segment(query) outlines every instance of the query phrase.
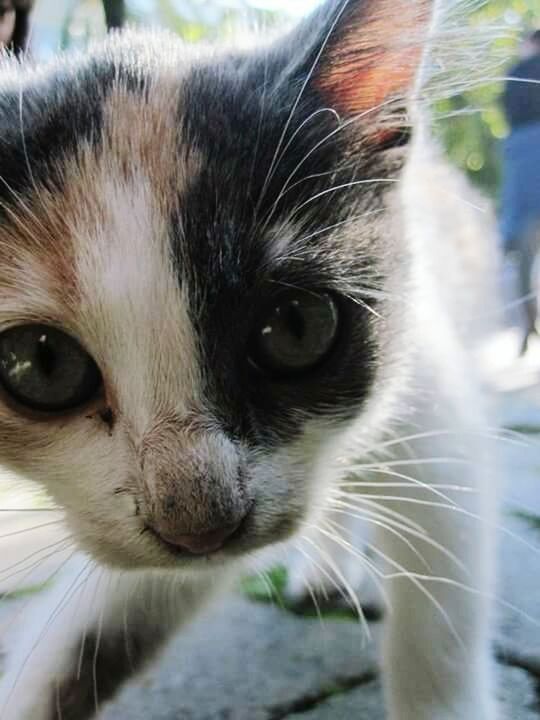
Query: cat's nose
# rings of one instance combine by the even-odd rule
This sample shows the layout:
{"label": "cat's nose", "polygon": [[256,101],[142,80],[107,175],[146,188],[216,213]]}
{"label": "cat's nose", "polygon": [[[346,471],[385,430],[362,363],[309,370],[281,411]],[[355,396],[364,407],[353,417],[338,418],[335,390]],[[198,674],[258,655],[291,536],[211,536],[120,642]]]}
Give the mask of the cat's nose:
{"label": "cat's nose", "polygon": [[159,533],[160,537],[168,544],[181,551],[186,551],[195,555],[206,555],[217,551],[224,545],[227,539],[237,531],[243,521],[240,521],[217,528],[212,530],[199,533],[187,534],[177,534]]}

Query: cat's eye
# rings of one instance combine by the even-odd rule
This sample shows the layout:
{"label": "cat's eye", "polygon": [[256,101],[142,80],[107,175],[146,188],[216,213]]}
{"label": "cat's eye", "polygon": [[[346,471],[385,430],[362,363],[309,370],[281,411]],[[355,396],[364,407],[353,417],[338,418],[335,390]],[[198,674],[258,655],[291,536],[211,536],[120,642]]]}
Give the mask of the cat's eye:
{"label": "cat's eye", "polygon": [[102,382],[100,373],[94,361],[75,339],[60,330],[45,325],[29,324],[11,328],[0,334],[0,383],[8,394],[21,405],[36,410],[48,412],[59,412],[72,409],[85,403],[98,393]]}
{"label": "cat's eye", "polygon": [[334,347],[338,335],[339,323],[339,310],[337,302],[328,292],[319,293],[302,290],[290,290],[283,293],[260,315],[252,332],[249,348],[249,360],[259,369],[273,376],[294,376],[313,369],[325,360]]}

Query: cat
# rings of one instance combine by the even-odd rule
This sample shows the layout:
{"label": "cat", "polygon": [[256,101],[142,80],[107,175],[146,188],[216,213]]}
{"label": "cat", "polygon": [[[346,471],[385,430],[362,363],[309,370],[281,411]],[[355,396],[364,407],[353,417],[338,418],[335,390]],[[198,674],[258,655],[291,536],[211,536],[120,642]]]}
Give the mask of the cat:
{"label": "cat", "polygon": [[[460,198],[470,191],[439,155],[420,116],[412,132],[404,104],[421,84],[437,9],[428,0],[328,0],[284,36],[248,49],[190,48],[168,35],[125,32],[83,55],[64,55],[38,69],[5,56],[0,69],[0,460],[5,467],[40,484],[64,510],[67,525],[82,554],[79,573],[58,581],[14,641],[0,689],[1,720],[83,720],[158,652],[169,636],[251,564],[294,536],[307,540],[338,583],[348,584],[347,562],[368,547],[384,564],[390,608],[382,650],[388,715],[391,720],[495,720],[496,714],[489,648],[489,598],[493,581],[491,532],[495,510],[494,457],[486,432],[487,417],[472,361],[480,306],[488,316],[488,289],[466,278],[489,239],[477,212]],[[291,567],[290,594],[305,593],[311,570],[296,563]],[[348,547],[357,519],[378,529],[377,539]],[[464,226],[474,228],[475,250],[462,245]],[[377,573],[371,560],[352,563]]]}

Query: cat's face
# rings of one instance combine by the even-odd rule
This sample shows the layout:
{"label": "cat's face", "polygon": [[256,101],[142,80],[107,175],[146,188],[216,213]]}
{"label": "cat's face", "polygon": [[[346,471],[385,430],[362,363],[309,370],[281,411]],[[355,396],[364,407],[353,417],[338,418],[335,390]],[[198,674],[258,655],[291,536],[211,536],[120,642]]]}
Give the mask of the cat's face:
{"label": "cat's face", "polygon": [[[398,380],[400,356],[406,352],[406,331],[397,296],[407,278],[408,252],[391,209],[394,184],[403,160],[402,137],[391,113],[370,110],[408,87],[419,52],[407,48],[399,72],[384,65],[397,57],[374,37],[391,3],[331,3],[312,21],[277,45],[253,54],[202,53],[196,59],[169,37],[125,38],[86,58],[64,60],[41,72],[22,71],[9,63],[0,71],[0,163],[0,460],[44,485],[67,512],[68,522],[83,547],[105,562],[122,567],[183,567],[234,558],[285,538],[318,513],[334,476],[341,444],[353,422],[367,433],[377,431]],[[403,4],[411,28],[425,15],[425,2]]]}

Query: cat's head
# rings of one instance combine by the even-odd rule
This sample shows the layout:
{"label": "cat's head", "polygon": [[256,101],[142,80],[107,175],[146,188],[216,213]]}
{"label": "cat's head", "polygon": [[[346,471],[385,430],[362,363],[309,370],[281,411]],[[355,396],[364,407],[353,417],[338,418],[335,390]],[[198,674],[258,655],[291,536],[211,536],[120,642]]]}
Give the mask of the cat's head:
{"label": "cat's head", "polygon": [[0,461],[44,485],[67,512],[68,522],[82,546],[106,563],[126,567],[183,567],[220,563],[284,539],[318,514],[334,477],[342,444],[353,423],[359,433],[377,432],[389,410],[407,350],[407,331],[400,298],[406,291],[409,257],[394,197],[408,137],[402,102],[414,83],[430,13],[429,1],[352,0],[328,3],[278,43],[248,52],[191,51],[169,36],[125,36],[82,58],[68,57],[35,71],[5,61],[0,77]]}

